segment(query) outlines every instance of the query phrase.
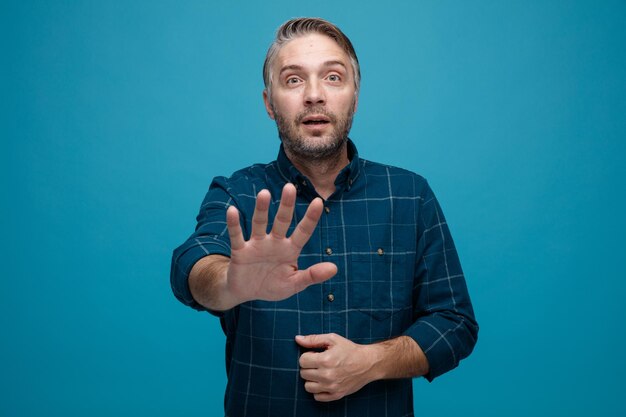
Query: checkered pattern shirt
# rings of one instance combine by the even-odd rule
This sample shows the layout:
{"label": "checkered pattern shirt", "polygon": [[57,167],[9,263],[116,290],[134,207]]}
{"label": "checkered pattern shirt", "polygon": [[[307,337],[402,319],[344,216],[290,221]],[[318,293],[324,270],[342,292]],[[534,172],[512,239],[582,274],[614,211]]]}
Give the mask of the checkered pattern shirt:
{"label": "checkered pattern shirt", "polygon": [[[404,379],[375,381],[341,400],[326,403],[318,402],[305,390],[298,363],[302,351],[294,340],[295,335],[336,333],[356,343],[369,344],[404,335],[413,338],[425,353],[431,369],[426,378],[430,380],[456,367],[472,350],[476,342],[478,329],[458,256],[440,206],[427,183],[422,177],[405,170],[360,159],[351,140],[349,150],[350,164],[337,176],[335,193],[324,202],[324,211],[314,233],[300,255],[298,267],[304,269],[318,262],[329,261],[337,265],[338,273],[328,281],[312,286],[285,300],[277,302],[257,301],[247,302],[219,315],[226,337],[226,364],[228,379],[225,397],[225,414],[232,417],[243,416],[413,416],[412,380]],[[227,206],[234,205],[239,209],[244,237],[249,238],[256,193],[265,188],[273,194],[269,212],[270,225],[276,213],[282,188],[287,181],[295,184],[298,192],[291,232],[317,194],[308,179],[291,164],[281,147],[277,160],[269,164],[260,164],[238,171],[229,178],[219,177],[214,179],[200,209],[196,230],[185,243],[174,251],[171,272],[171,284],[176,297],[184,303],[199,310],[204,309],[192,298],[187,281],[192,266],[201,258],[210,254],[230,255],[230,244],[225,220]]]}

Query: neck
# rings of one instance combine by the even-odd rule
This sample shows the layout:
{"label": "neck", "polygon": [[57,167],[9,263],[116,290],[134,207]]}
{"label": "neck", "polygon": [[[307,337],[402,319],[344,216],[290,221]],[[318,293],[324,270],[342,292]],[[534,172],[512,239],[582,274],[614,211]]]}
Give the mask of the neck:
{"label": "neck", "polygon": [[334,182],[337,176],[342,169],[349,164],[347,149],[347,143],[344,143],[340,150],[334,155],[328,158],[317,160],[313,160],[293,154],[289,149],[285,148],[285,153],[294,166],[311,181],[317,193],[325,200],[332,195],[336,188]]}

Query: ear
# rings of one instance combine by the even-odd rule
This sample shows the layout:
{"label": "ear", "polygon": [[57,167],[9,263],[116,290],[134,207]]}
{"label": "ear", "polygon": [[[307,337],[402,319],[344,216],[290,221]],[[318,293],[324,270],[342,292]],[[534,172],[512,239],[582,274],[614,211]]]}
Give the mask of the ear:
{"label": "ear", "polygon": [[358,106],[358,98],[359,100],[358,92],[355,93],[354,106],[354,113],[356,113]]}
{"label": "ear", "polygon": [[272,108],[268,94],[267,89],[263,89],[263,99],[266,110],[269,117],[274,120],[275,118],[274,112]]}

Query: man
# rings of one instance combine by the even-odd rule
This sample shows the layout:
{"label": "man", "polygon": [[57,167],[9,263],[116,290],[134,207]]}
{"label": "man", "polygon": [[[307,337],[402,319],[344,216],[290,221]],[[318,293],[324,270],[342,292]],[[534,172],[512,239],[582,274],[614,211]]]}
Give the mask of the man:
{"label": "man", "polygon": [[441,210],[425,179],[411,172],[361,159],[348,135],[357,106],[360,75],[358,60],[350,41],[337,27],[321,19],[301,18],[286,22],[279,29],[265,59],[263,100],[269,117],[275,119],[282,144],[276,162],[254,165],[228,177],[215,178],[202,204],[195,233],[174,252],[171,277],[174,293],[183,303],[219,316],[226,335],[226,361],[228,381],[225,398],[225,411],[227,416],[413,416],[411,377],[425,376],[429,381],[456,366],[473,350],[478,329],[458,257]]}

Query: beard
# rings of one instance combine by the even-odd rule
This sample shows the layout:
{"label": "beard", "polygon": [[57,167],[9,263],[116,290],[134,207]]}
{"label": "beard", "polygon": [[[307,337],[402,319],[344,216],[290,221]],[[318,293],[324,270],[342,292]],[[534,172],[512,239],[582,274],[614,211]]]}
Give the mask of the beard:
{"label": "beard", "polygon": [[[311,107],[298,114],[293,121],[288,120],[273,108],[275,119],[277,125],[279,136],[286,150],[298,159],[314,162],[318,162],[335,159],[340,156],[340,152],[347,142],[354,114],[354,101],[345,114],[338,116],[322,107]],[[328,118],[330,122],[334,127],[329,133],[312,134],[313,138],[305,138],[298,132],[298,128],[301,124],[303,119],[311,115],[323,115]]]}

